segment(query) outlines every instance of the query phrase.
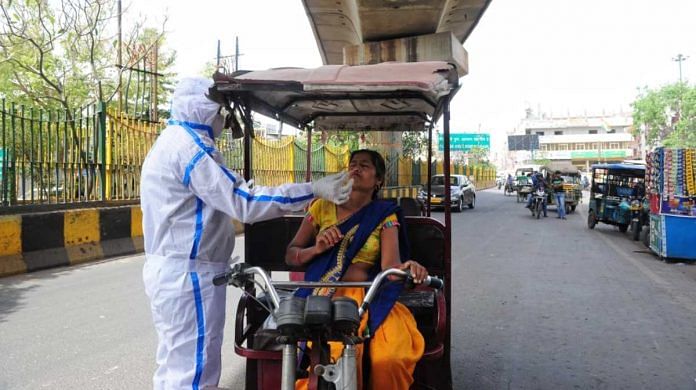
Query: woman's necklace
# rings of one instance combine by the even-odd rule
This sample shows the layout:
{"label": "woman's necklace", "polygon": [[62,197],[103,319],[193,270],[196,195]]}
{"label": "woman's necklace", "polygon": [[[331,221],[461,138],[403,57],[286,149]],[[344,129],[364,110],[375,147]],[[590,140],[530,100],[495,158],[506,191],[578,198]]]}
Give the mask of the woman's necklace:
{"label": "woman's necklace", "polygon": [[349,208],[345,205],[336,205],[336,215],[337,225],[343,222],[349,218],[354,214],[370,203],[368,202],[358,207]]}

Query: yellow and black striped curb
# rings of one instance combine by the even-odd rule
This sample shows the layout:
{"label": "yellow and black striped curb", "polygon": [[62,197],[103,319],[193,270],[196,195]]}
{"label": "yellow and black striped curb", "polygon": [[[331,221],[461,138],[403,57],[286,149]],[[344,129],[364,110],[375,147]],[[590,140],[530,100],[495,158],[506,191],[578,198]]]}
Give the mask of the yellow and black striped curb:
{"label": "yellow and black striped curb", "polygon": [[[91,261],[143,252],[142,212],[139,205],[91,209],[67,210],[61,211],[0,216],[0,277],[55,267],[77,264]],[[232,221],[237,234],[243,233],[243,225],[237,221]]]}
{"label": "yellow and black striped curb", "polygon": [[3,216],[0,216],[0,276],[29,272],[53,267],[77,264],[109,257],[131,254],[143,251],[142,214],[138,205],[96,209],[85,209]]}
{"label": "yellow and black striped curb", "polygon": [[[404,187],[393,187],[383,188],[381,194],[381,199],[388,199],[409,198],[417,198],[419,189],[422,187],[420,186],[406,186]],[[495,187],[495,181],[489,181],[483,181],[476,183],[476,190],[482,190]]]}

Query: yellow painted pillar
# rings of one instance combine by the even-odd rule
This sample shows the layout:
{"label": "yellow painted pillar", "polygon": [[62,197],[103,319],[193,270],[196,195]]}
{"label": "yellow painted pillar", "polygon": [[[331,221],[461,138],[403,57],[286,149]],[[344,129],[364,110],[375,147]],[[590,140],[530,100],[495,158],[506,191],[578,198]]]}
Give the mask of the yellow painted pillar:
{"label": "yellow painted pillar", "polygon": [[21,216],[18,215],[0,216],[0,260],[0,276],[4,276],[26,272],[26,266],[21,254],[22,249],[21,234]]}
{"label": "yellow painted pillar", "polygon": [[69,260],[71,264],[76,264],[104,257],[100,243],[99,209],[88,209],[83,210],[66,211],[64,214],[64,244]]}
{"label": "yellow painted pillar", "polygon": [[111,168],[112,162],[112,144],[113,140],[112,131],[113,121],[114,123],[113,117],[108,114],[106,118],[105,141],[105,156],[106,166],[104,167],[106,174],[105,183],[102,184],[106,187],[105,196],[106,200],[111,200],[112,198],[111,190],[112,186]]}

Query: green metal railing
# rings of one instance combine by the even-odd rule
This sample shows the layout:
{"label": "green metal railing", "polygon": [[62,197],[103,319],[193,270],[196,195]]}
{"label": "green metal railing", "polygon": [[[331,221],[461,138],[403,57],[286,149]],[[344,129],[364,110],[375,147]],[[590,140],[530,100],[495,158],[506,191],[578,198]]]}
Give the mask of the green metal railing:
{"label": "green metal railing", "polygon": [[[38,110],[1,101],[0,107],[0,208],[5,211],[22,206],[52,205],[59,208],[99,202],[136,202],[140,194],[140,173],[144,159],[164,125],[134,118],[106,109],[104,102],[77,110]],[[266,140],[257,138],[253,140],[252,155],[253,178],[258,185],[277,185],[290,182],[304,182],[306,177],[306,149],[294,139]],[[398,157],[397,161],[388,166],[386,185],[403,187],[423,185],[427,179],[427,163]],[[312,151],[312,178],[316,179],[347,168],[349,151],[317,144]],[[243,141],[234,139],[226,132],[215,142],[228,168],[241,173],[243,169]],[[452,164],[452,172],[472,176],[483,185],[494,180],[495,169]],[[443,173],[442,162],[433,162],[431,168],[432,174]]]}
{"label": "green metal railing", "polygon": [[39,110],[16,105],[2,100],[0,104],[0,203],[3,208],[27,205],[60,205],[117,200],[137,200],[139,196],[139,178],[142,162],[162,126],[145,121],[127,119],[107,113],[104,102],[77,110]]}
{"label": "green metal railing", "polygon": [[10,206],[26,204],[65,203],[96,200],[102,197],[103,172],[99,163],[103,150],[100,146],[103,135],[99,130],[96,106],[89,106],[79,110],[37,110],[16,105],[2,100],[0,111],[0,136],[2,156],[0,174],[1,178],[0,198],[3,206]]}

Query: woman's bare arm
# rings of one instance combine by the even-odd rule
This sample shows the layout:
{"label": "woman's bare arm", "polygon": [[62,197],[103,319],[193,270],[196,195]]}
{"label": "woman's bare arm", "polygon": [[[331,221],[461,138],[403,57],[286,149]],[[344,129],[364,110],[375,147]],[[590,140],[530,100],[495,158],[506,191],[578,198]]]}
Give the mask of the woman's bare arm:
{"label": "woman's bare arm", "polygon": [[381,231],[380,236],[381,258],[381,269],[383,270],[399,266],[401,264],[400,257],[399,246],[398,227],[394,226],[395,227],[383,228]]}
{"label": "woman's bare arm", "polygon": [[421,265],[418,262],[411,260],[401,263],[400,259],[398,227],[383,228],[380,235],[381,245],[381,262],[382,270],[390,268],[398,268],[404,270],[410,270],[412,276],[415,283],[418,284],[422,282],[428,275],[427,270]]}
{"label": "woman's bare arm", "polygon": [[309,261],[314,255],[313,251],[311,251],[309,247],[311,243],[315,238],[315,230],[309,218],[305,217],[302,222],[300,227],[292,241],[289,244],[286,250],[285,260],[287,265],[294,266],[299,266]]}

